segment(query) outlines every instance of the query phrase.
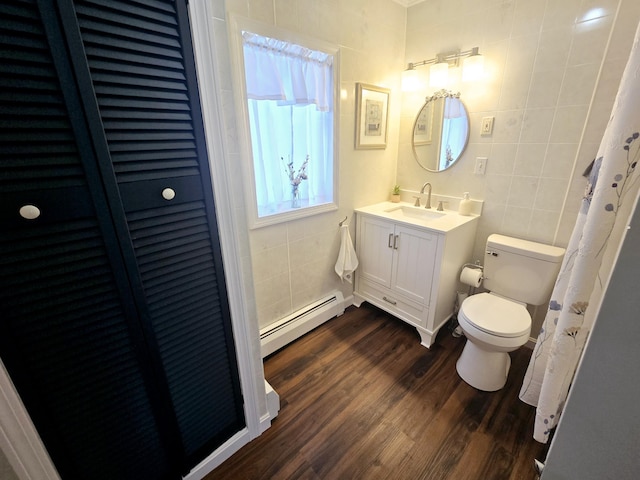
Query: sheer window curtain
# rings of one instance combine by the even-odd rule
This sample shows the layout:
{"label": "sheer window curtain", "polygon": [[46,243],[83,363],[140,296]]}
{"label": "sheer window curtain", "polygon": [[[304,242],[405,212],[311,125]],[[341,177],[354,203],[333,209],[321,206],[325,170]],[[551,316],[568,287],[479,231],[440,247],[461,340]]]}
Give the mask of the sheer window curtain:
{"label": "sheer window curtain", "polygon": [[249,117],[253,156],[256,196],[259,217],[281,212],[289,208],[292,188],[286,170],[286,164],[292,161],[295,176],[308,155],[307,180],[300,183],[299,190],[302,207],[333,202],[333,85],[332,56],[327,54],[283,41],[269,38],[243,31],[243,46]]}
{"label": "sheer window curtain", "polygon": [[439,169],[446,169],[454,158],[458,158],[466,144],[468,133],[468,122],[464,113],[460,100],[446,97],[443,117],[442,138],[442,144],[440,154],[440,162]]}

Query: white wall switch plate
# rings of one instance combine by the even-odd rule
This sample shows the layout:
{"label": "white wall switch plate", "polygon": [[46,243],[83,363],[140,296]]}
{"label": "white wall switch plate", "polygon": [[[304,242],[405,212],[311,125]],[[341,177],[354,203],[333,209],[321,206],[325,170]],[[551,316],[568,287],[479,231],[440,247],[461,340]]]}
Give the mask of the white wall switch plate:
{"label": "white wall switch plate", "polygon": [[476,160],[475,166],[474,173],[478,175],[484,175],[486,170],[486,166],[488,158],[486,157],[477,157]]}
{"label": "white wall switch plate", "polygon": [[481,135],[491,135],[493,130],[494,116],[489,116],[491,117],[484,117],[482,118],[481,127]]}

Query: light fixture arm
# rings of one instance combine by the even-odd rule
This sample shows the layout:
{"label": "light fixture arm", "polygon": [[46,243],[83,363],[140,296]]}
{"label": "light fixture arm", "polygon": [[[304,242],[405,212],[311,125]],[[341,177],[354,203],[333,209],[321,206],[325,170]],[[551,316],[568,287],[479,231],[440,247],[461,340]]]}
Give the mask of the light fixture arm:
{"label": "light fixture arm", "polygon": [[459,50],[441,53],[437,54],[435,58],[424,60],[417,62],[409,62],[406,70],[413,70],[417,67],[439,63],[447,63],[451,66],[458,66],[461,58],[479,55],[479,47],[474,47],[468,50],[462,51]]}

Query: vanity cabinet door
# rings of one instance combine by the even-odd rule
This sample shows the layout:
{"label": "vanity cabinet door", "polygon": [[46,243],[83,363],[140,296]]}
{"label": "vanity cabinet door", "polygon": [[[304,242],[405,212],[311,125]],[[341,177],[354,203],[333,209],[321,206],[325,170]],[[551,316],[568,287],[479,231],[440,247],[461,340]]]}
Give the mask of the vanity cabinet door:
{"label": "vanity cabinet door", "polygon": [[391,289],[411,300],[426,306],[429,306],[431,289],[433,278],[438,235],[395,224],[393,249],[394,253],[393,266],[391,277]]}
{"label": "vanity cabinet door", "polygon": [[361,278],[383,285],[391,289],[392,265],[394,251],[393,246],[395,238],[394,235],[394,223],[366,216],[359,216],[358,237],[359,274]]}
{"label": "vanity cabinet door", "polygon": [[371,281],[384,286],[408,299],[423,305],[429,305],[431,288],[433,279],[437,241],[437,235],[373,217],[361,216],[359,220],[358,237],[358,253],[360,262],[359,275],[361,279]]}

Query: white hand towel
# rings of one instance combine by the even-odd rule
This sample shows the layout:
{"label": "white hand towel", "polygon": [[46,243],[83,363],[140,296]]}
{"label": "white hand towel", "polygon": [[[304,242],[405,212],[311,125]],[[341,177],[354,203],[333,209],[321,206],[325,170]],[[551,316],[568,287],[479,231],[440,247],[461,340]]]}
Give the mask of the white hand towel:
{"label": "white hand towel", "polygon": [[353,279],[353,273],[358,266],[358,260],[356,254],[350,235],[348,225],[341,225],[341,243],[339,252],[335,267],[335,271],[342,281],[346,280],[347,282],[352,283]]}

